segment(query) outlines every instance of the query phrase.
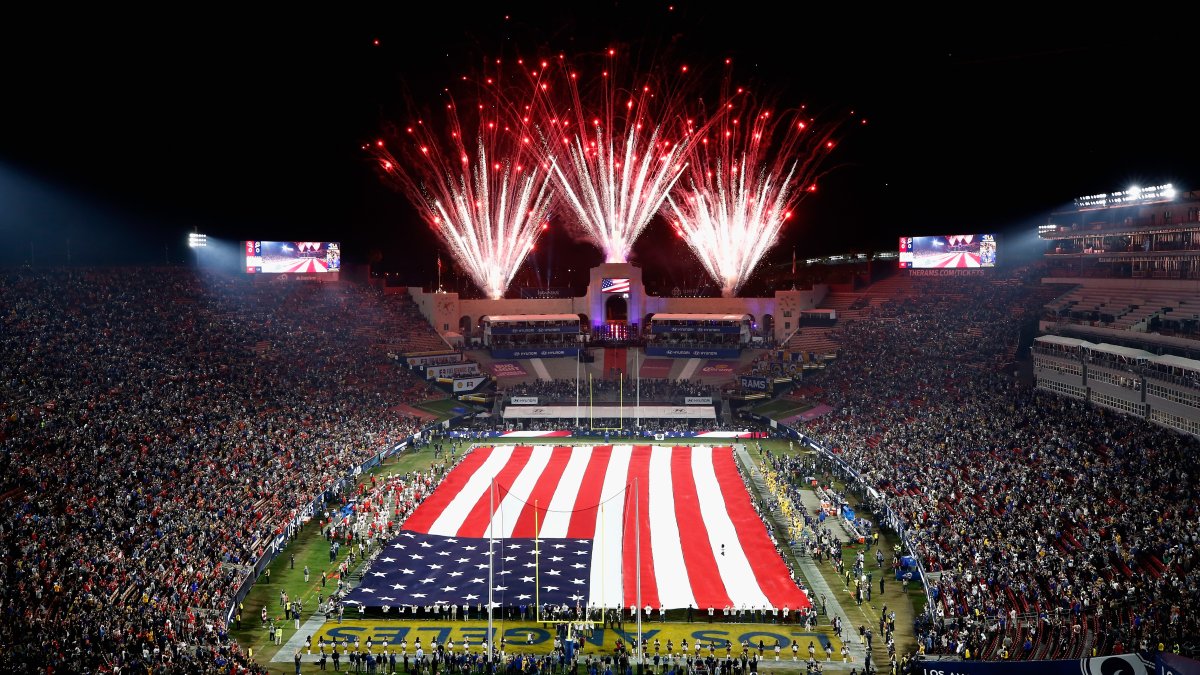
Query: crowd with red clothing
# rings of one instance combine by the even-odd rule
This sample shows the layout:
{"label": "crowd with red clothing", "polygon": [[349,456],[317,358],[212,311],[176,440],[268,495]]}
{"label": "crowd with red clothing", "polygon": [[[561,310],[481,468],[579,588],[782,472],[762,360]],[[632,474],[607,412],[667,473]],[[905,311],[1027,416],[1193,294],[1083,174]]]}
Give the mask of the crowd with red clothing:
{"label": "crowd with red clothing", "polygon": [[257,668],[226,635],[224,621],[235,593],[271,540],[301,515],[301,510],[360,463],[412,435],[420,422],[394,410],[426,387],[355,330],[360,323],[389,310],[376,291],[352,284],[265,283],[191,269],[0,270],[0,506],[0,645],[0,665],[10,672],[249,672]]}
{"label": "crowd with red clothing", "polygon": [[1034,316],[1041,301],[1025,284],[992,279],[922,279],[923,291],[914,297],[885,304],[872,317],[846,325],[839,336],[845,352],[822,384],[835,412],[811,422],[803,432],[844,459],[881,498],[873,504],[881,515],[889,505],[929,576],[931,617],[918,624],[918,637],[927,652],[968,652],[990,658],[1042,658],[1112,653],[1120,647],[1186,644],[1200,634],[1200,442],[1129,416],[1042,392],[981,363],[1017,335],[1020,316]]}

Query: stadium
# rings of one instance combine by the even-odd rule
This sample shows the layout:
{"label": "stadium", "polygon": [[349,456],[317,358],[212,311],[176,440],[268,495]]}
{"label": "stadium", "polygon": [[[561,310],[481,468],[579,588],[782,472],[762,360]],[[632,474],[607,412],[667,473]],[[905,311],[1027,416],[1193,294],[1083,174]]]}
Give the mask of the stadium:
{"label": "stadium", "polygon": [[[669,328],[591,324],[558,309],[595,298],[477,301],[466,310],[434,292],[444,313],[481,312],[490,332],[438,332],[424,291],[373,283],[187,269],[8,270],[4,279],[7,388],[5,499],[10,593],[5,656],[11,666],[36,661],[92,672],[121,659],[163,672],[288,667],[298,655],[307,673],[324,661],[364,669],[428,669],[434,656],[449,669],[483,669],[490,635],[496,660],[585,668],[605,658],[647,667],[815,668],[945,664],[1026,662],[1041,669],[1105,659],[1197,653],[1194,523],[1200,363],[1194,359],[1190,249],[1161,244],[1200,232],[1191,193],[1058,214],[1074,220],[1040,228],[1048,252],[1030,265],[955,271],[900,268],[890,252],[878,264],[826,265],[826,273],[861,280],[795,291],[813,303],[772,335],[745,314],[775,299],[715,300],[713,315],[666,313]],[[1129,273],[1129,260],[1185,271],[1166,281]],[[682,335],[685,353],[651,357],[658,335]],[[1148,229],[1164,209],[1191,214],[1165,233]],[[508,326],[529,345],[485,345]],[[1150,487],[1142,466],[1151,457],[1166,472]],[[564,330],[571,352],[541,343]],[[672,308],[666,299],[643,295],[639,306]],[[235,320],[248,307],[261,321]]]}
{"label": "stadium", "polygon": [[[353,227],[355,206],[338,205],[345,222],[283,233],[246,199],[219,229],[154,223],[142,232],[188,242],[182,256],[165,247],[136,262],[101,254],[109,230],[58,249],[49,218],[69,221],[71,191],[54,189],[41,209],[0,164],[1,224],[26,223],[0,250],[0,419],[1,669],[8,673],[309,674],[318,672],[603,675],[1200,673],[1200,190],[1166,179],[1115,186],[1091,174],[1083,197],[1064,176],[1052,211],[1015,215],[1004,229],[952,213],[953,228],[898,210],[905,200],[839,185],[837,155],[867,123],[865,112],[786,109],[709,75],[689,85],[689,67],[624,69],[625,46],[487,65],[410,109],[380,105],[353,140],[352,194],[379,189],[389,228]],[[386,38],[361,39],[377,60],[345,77],[354,84],[418,70],[387,63]],[[890,214],[865,226],[849,217],[866,200]],[[289,184],[294,215],[320,200]],[[168,175],[133,189],[150,192],[176,180]],[[676,18],[647,18],[666,35]]]}

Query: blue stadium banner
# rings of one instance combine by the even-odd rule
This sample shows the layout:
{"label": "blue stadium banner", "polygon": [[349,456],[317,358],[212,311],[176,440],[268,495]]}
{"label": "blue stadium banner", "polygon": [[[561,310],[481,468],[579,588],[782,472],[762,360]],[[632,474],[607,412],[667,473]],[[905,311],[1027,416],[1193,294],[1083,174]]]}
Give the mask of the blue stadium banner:
{"label": "blue stadium banner", "polygon": [[1200,661],[1181,656],[1182,655],[1171,653],[1159,653],[1156,659],[1157,675],[1200,675]]}
{"label": "blue stadium banner", "polygon": [[739,383],[742,388],[747,390],[768,392],[766,391],[771,391],[772,385],[770,378],[763,376],[741,375],[739,378]]}
{"label": "blue stadium banner", "polygon": [[1041,675],[1153,675],[1154,667],[1136,654],[1119,655],[1071,660],[1012,661],[967,661],[935,660],[918,662],[916,672],[920,675],[1026,675],[1030,673]]}
{"label": "blue stadium banner", "polygon": [[576,334],[580,332],[580,328],[578,324],[573,324],[569,325],[546,325],[524,326],[494,326],[490,328],[490,334],[495,335],[539,334]]}
{"label": "blue stadium banner", "polygon": [[530,358],[548,358],[576,356],[579,351],[579,347],[565,347],[563,348],[527,348],[491,349],[491,355],[495,358],[509,359]]}
{"label": "blue stadium banner", "polygon": [[731,359],[738,358],[741,353],[739,349],[723,348],[685,348],[654,346],[647,346],[646,351],[646,356],[663,356],[675,358],[708,358]]}

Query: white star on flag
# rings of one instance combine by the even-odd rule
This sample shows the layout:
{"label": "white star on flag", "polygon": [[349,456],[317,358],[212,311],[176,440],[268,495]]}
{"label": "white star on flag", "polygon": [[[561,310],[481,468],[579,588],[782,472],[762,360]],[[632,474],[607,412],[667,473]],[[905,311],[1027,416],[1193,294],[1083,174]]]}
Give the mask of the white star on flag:
{"label": "white star on flag", "polygon": [[[497,607],[522,601],[516,596],[537,597],[534,591],[537,580],[534,543],[531,539],[511,538],[495,541],[497,555],[491,559],[486,539],[457,536],[450,537],[407,530],[398,534],[399,541],[409,540],[409,544],[388,541],[385,545],[403,551],[405,547],[421,549],[421,554],[402,554],[403,564],[395,557],[377,559],[365,572],[366,577],[386,586],[392,594],[388,600],[381,599],[374,589],[362,587],[351,590],[346,597],[351,604],[379,608],[386,602],[391,606],[423,606],[431,604],[452,605],[479,599],[479,589],[486,587],[488,560],[495,560],[493,590]],[[591,540],[548,539],[537,544],[551,550],[590,551]],[[562,556],[543,556],[540,573],[549,577],[561,576],[565,570],[575,567],[564,562]],[[570,591],[565,591],[558,585],[547,589],[539,588],[541,600],[551,604],[566,604]],[[573,570],[572,576],[588,579],[586,566]],[[415,591],[438,588],[436,595]],[[461,584],[466,584],[476,592],[468,594]],[[519,556],[527,551],[530,555],[521,562]],[[574,588],[580,587],[580,583],[571,583]]]}

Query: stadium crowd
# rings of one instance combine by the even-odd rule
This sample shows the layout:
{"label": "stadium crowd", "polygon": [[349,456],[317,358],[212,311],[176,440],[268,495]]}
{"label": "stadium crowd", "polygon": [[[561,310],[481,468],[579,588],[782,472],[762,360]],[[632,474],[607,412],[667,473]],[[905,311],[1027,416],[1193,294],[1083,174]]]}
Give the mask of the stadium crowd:
{"label": "stadium crowd", "polygon": [[[186,270],[184,269],[7,270],[0,277],[1,447],[0,586],[0,666],[8,672],[263,672],[226,634],[225,618],[234,597],[271,541],[304,515],[301,510],[364,461],[410,436],[420,422],[395,411],[396,403],[424,397],[427,385],[395,366],[358,326],[387,319],[388,306],[375,291],[349,284],[265,283]],[[410,323],[414,332],[431,330],[426,323]]]}
{"label": "stadium crowd", "polygon": [[996,370],[987,360],[1016,338],[1020,316],[1034,316],[1041,299],[1005,279],[920,279],[921,293],[881,306],[870,320],[852,322],[840,331],[844,353],[824,383],[824,396],[837,411],[809,423],[804,432],[850,465],[877,497],[870,499],[881,521],[904,529],[928,576],[931,615],[917,623],[922,652],[969,654],[976,658],[1044,658],[1116,653],[1133,649],[1174,649],[1200,634],[1200,519],[1200,442],[1137,419],[1038,391]]}

